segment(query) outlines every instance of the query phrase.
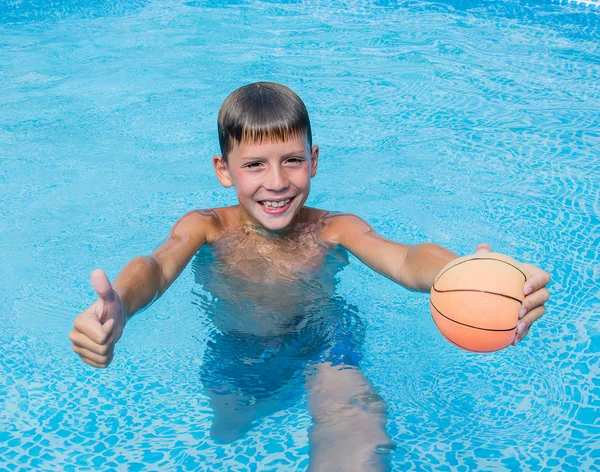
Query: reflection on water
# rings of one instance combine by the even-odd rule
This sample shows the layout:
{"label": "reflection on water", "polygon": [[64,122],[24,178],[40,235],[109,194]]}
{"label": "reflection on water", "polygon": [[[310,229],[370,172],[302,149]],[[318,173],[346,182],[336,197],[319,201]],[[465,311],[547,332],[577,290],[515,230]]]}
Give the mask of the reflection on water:
{"label": "reflection on water", "polygon": [[57,21],[67,18],[90,18],[117,17],[135,13],[141,9],[147,4],[147,0],[133,0],[127,1],[115,0],[37,0],[24,2],[17,0],[0,1],[0,24],[29,24],[39,21]]}

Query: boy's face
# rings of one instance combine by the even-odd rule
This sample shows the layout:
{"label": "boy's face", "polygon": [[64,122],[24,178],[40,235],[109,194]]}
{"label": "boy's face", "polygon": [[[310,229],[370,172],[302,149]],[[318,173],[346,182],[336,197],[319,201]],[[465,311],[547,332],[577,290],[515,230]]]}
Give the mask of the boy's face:
{"label": "boy's face", "polygon": [[285,141],[256,144],[240,143],[230,151],[227,164],[221,156],[214,156],[213,163],[219,180],[226,188],[234,185],[241,208],[252,221],[271,231],[281,231],[289,228],[308,197],[310,189],[310,179],[316,175],[319,150],[315,145],[310,150],[304,136]]}

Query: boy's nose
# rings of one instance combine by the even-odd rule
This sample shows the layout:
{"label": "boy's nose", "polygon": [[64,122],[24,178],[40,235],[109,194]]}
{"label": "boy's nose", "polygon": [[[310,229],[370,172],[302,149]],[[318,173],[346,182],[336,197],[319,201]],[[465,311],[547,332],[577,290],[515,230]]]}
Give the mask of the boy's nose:
{"label": "boy's nose", "polygon": [[283,170],[276,168],[272,168],[267,179],[266,186],[268,190],[276,191],[280,191],[284,190],[289,186],[289,182]]}

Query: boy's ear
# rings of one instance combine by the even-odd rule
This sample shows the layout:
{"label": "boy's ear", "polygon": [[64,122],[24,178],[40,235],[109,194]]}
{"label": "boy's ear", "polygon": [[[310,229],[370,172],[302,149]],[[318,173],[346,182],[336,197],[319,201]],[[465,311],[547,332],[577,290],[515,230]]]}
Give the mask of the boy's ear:
{"label": "boy's ear", "polygon": [[317,145],[312,146],[311,155],[311,177],[315,177],[317,170],[318,165],[319,149]]}
{"label": "boy's ear", "polygon": [[224,187],[228,188],[233,186],[233,181],[230,175],[228,168],[227,163],[224,158],[220,155],[215,155],[213,158],[213,164],[217,177],[219,181]]}

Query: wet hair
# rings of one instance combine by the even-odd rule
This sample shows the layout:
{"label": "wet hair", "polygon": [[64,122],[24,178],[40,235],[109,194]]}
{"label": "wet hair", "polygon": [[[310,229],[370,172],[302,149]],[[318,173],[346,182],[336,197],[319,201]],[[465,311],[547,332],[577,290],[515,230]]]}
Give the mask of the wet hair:
{"label": "wet hair", "polygon": [[221,154],[226,161],[231,150],[242,142],[256,144],[283,141],[300,137],[306,137],[310,149],[312,145],[312,138],[310,122],[306,107],[300,97],[289,88],[280,84],[271,82],[256,82],[239,88],[230,94],[223,103],[218,113],[218,129]]}

